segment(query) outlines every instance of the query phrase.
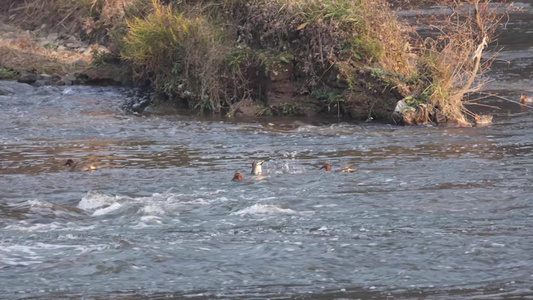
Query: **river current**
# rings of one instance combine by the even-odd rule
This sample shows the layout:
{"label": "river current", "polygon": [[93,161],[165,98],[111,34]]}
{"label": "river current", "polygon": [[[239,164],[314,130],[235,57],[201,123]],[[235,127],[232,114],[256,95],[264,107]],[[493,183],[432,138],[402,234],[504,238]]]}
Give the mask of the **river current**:
{"label": "river current", "polygon": [[[481,108],[495,116],[493,126],[468,128],[406,127],[384,124],[308,119],[269,118],[250,120],[213,119],[177,114],[134,115],[121,107],[131,91],[126,88],[72,86],[31,88],[25,93],[0,96],[0,299],[148,298],[363,299],[533,299],[533,111],[499,98],[489,98],[483,103],[501,108]],[[520,3],[526,12],[513,15],[500,42],[505,46],[492,72],[487,90],[517,101],[521,92],[533,97],[533,24],[530,4]],[[325,161],[336,167],[353,164],[355,173],[328,173],[319,168]],[[262,179],[250,176],[252,159],[265,160]],[[72,170],[64,164],[67,159],[98,168],[92,171]],[[236,171],[242,172],[245,180],[236,182],[231,180]]]}

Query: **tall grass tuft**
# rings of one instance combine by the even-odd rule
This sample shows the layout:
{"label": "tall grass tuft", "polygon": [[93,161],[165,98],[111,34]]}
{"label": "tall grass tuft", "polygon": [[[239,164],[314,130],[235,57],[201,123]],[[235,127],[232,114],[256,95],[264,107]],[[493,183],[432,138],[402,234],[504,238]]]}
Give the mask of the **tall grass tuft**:
{"label": "tall grass tuft", "polygon": [[220,111],[221,88],[220,71],[225,60],[226,50],[223,41],[223,36],[218,28],[214,24],[209,22],[200,14],[188,16],[169,5],[163,5],[159,0],[152,0],[153,11],[144,17],[136,17],[127,21],[128,31],[124,38],[124,43],[121,54],[124,59],[131,61],[136,68],[138,78],[150,79],[157,91],[162,92],[171,98],[179,98],[186,101],[189,106],[203,110]]}

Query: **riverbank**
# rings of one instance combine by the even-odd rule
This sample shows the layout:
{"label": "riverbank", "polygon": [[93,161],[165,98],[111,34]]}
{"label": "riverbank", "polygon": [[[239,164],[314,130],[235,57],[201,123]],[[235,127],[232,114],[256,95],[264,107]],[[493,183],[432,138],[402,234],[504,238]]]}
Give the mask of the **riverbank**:
{"label": "riverbank", "polygon": [[0,79],[8,80],[13,79],[36,86],[49,85],[103,84],[112,85],[122,85],[128,83],[127,77],[120,65],[105,62],[105,57],[109,52],[105,46],[81,41],[73,35],[54,32],[50,33],[40,30],[33,31],[25,30],[0,20]]}
{"label": "riverbank", "polygon": [[[397,108],[396,121],[405,124],[445,123],[469,127],[468,117],[475,117],[464,106],[462,101],[465,96],[479,90],[480,84],[472,84],[489,68],[487,63],[480,64],[481,54],[494,29],[480,29],[479,36],[470,29],[475,22],[496,23],[496,8],[472,15],[469,10],[456,10],[466,16],[463,24],[429,42],[419,38],[414,27],[398,20],[386,1],[326,1],[320,4],[305,0],[279,1],[251,1],[229,0],[221,2],[204,1],[169,5],[156,1],[101,1],[72,3],[58,0],[46,4],[41,0],[34,0],[22,5],[15,2],[4,14],[10,25],[3,24],[0,65],[5,74],[34,85],[111,84],[148,86],[155,91],[154,104],[171,102],[175,106],[229,117],[274,115],[303,116],[334,116],[360,120],[393,120],[393,111]],[[463,40],[466,33],[472,35],[471,40]],[[477,0],[471,9],[479,9]],[[442,27],[450,24],[440,20]]]}

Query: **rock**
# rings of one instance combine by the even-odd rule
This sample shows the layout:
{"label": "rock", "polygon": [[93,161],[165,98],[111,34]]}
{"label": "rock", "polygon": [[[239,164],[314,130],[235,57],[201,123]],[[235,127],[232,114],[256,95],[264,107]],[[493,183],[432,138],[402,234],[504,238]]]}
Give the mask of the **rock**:
{"label": "rock", "polygon": [[261,108],[250,99],[244,99],[234,104],[233,103],[232,110],[235,112],[234,115],[239,116],[247,116],[254,117],[260,114],[262,110]]}
{"label": "rock", "polygon": [[[399,100],[396,105],[392,115],[392,118],[395,123],[401,123],[405,122],[404,118],[403,117],[403,112],[408,109],[410,109],[410,108],[405,101],[405,99],[401,99],[403,100]],[[414,108],[411,108],[413,113],[414,113]]]}
{"label": "rock", "polygon": [[55,41],[59,38],[59,34],[57,33],[50,33],[46,38],[46,39],[51,41]]}
{"label": "rock", "polygon": [[75,75],[71,74],[66,74],[62,79],[62,80],[64,83],[64,85],[70,85],[77,84],[77,79]]}
{"label": "rock", "polygon": [[18,82],[32,84],[40,78],[35,74],[25,71],[21,71],[18,77]]}
{"label": "rock", "polygon": [[41,74],[40,73],[39,78],[41,80],[50,80],[52,76],[48,74],[43,74],[45,73]]}
{"label": "rock", "polygon": [[107,66],[109,67],[91,68],[87,69],[83,71],[84,81],[85,84],[106,85],[122,85],[121,81],[123,77],[119,68],[111,66]]}
{"label": "rock", "polygon": [[0,95],[22,94],[26,94],[32,92],[34,89],[31,85],[14,81],[0,81]]}
{"label": "rock", "polygon": [[46,85],[44,80],[40,79],[38,80],[33,83],[33,86],[38,87],[40,87]]}
{"label": "rock", "polygon": [[57,81],[61,80],[61,76],[59,74],[55,73],[51,75],[51,80],[56,81]]}
{"label": "rock", "polygon": [[51,75],[45,74],[41,74],[40,76],[39,74],[39,79],[32,85],[36,86],[53,85],[59,80]]}
{"label": "rock", "polygon": [[75,41],[77,42],[70,42],[65,45],[68,48],[79,48],[83,47],[83,44],[81,42]]}
{"label": "rock", "polygon": [[84,67],[88,65],[88,62],[83,59],[79,59],[75,61],[71,64],[74,66],[77,67]]}

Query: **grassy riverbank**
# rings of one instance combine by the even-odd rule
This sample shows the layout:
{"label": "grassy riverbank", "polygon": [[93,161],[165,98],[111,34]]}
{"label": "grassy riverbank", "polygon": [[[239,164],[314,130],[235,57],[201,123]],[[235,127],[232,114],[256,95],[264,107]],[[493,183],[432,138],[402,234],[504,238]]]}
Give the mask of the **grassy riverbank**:
{"label": "grassy riverbank", "polygon": [[0,60],[2,68],[15,71],[25,70],[34,72],[77,73],[114,67],[113,78],[153,87],[162,101],[171,101],[183,107],[230,116],[243,115],[315,115],[324,114],[346,116],[357,119],[390,119],[398,100],[403,99],[413,113],[405,123],[417,124],[436,120],[464,119],[467,112],[462,103],[465,96],[480,89],[471,79],[478,81],[489,65],[476,60],[480,45],[491,42],[497,22],[496,11],[475,0],[468,10],[455,9],[459,24],[445,15],[435,20],[441,22],[441,33],[425,40],[418,36],[414,27],[399,21],[386,0],[225,0],[221,1],[93,0],[32,0],[22,4],[13,0],[2,11],[10,24],[30,31],[35,36],[63,35],[84,43],[69,55],[65,55],[65,46],[47,39],[35,48],[29,36],[26,46],[20,38],[0,43],[0,52],[11,53],[31,48],[54,63],[14,63],[6,54]]}

